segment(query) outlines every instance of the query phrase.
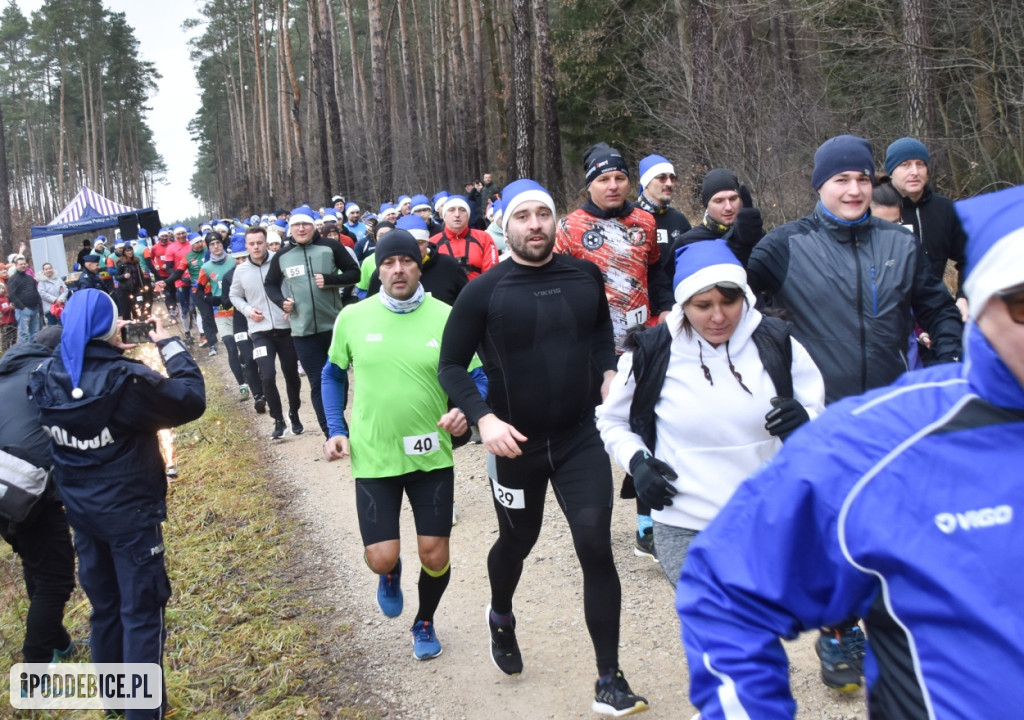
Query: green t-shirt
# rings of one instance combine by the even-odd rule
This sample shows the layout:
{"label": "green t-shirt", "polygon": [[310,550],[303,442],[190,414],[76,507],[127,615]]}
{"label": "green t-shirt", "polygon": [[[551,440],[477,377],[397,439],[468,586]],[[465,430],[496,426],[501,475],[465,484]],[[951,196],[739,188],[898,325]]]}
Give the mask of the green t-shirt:
{"label": "green t-shirt", "polygon": [[371,252],[363,261],[360,267],[360,279],[355,287],[365,292],[369,289],[373,274],[376,269],[375,255]]}
{"label": "green t-shirt", "polygon": [[328,359],[344,370],[353,365],[353,400],[350,427],[351,466],[354,478],[375,478],[402,475],[418,470],[427,471],[453,466],[450,434],[436,425],[448,408],[448,398],[438,382],[437,375],[441,338],[451,307],[428,296],[416,310],[407,314],[397,314],[385,308],[377,296],[345,308],[336,319]]}

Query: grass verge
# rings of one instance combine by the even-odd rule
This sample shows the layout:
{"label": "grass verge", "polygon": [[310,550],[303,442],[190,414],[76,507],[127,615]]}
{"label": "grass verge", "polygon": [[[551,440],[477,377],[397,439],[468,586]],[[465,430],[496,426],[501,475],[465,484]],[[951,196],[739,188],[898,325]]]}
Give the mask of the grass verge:
{"label": "grass verge", "polygon": [[[270,720],[301,717],[376,720],[378,713],[368,705],[359,659],[339,654],[337,638],[352,630],[337,618],[336,609],[319,602],[306,581],[302,562],[312,550],[303,546],[296,522],[288,515],[256,438],[247,430],[247,418],[235,404],[213,390],[205,417],[179,429],[175,443],[180,479],[171,485],[168,501],[169,517],[164,529],[173,594],[166,611],[167,639],[164,664],[171,715],[178,719],[256,718]],[[0,543],[0,658],[4,672],[19,661],[27,603],[18,559],[6,543]],[[66,610],[66,625],[74,638],[88,637],[89,602],[77,587]],[[100,717],[97,711],[64,711],[59,718]],[[24,711],[15,717],[50,718],[57,714]],[[4,697],[0,704],[14,714]]]}

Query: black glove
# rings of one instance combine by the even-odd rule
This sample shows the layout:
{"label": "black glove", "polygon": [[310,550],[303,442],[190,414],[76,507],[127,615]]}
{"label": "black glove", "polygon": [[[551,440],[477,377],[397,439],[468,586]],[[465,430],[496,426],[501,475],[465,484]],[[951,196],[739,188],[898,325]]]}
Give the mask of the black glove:
{"label": "black glove", "polygon": [[794,398],[773,397],[770,402],[773,407],[765,416],[766,421],[765,428],[772,436],[780,437],[784,440],[801,425],[810,420],[807,410]]}
{"label": "black glove", "polygon": [[630,461],[629,471],[632,476],[637,495],[643,502],[653,509],[660,510],[666,506],[672,504],[672,499],[677,493],[671,482],[678,477],[671,467],[662,461],[649,455],[646,451],[641,450],[636,452]]}
{"label": "black glove", "polygon": [[765,234],[761,212],[755,207],[749,190],[745,185],[741,185],[738,190],[742,205],[736,216],[733,226],[725,237],[730,248],[744,266],[753,248]]}

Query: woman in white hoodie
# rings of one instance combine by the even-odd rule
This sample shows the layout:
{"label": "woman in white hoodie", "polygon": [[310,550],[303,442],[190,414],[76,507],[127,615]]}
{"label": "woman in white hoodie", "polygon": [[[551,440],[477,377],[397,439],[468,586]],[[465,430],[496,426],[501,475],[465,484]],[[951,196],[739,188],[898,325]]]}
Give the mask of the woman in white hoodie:
{"label": "woman in white hoodie", "polygon": [[789,323],[763,315],[753,307],[755,299],[747,284],[745,271],[724,241],[696,242],[680,250],[675,278],[675,303],[664,324],[637,334],[620,359],[617,373],[604,403],[597,409],[597,423],[608,454],[633,476],[637,492],[653,509],[655,550],[667,579],[676,586],[690,543],[726,503],[740,483],[781,449],[782,441],[801,424],[824,410],[824,382],[806,350],[788,334]]}

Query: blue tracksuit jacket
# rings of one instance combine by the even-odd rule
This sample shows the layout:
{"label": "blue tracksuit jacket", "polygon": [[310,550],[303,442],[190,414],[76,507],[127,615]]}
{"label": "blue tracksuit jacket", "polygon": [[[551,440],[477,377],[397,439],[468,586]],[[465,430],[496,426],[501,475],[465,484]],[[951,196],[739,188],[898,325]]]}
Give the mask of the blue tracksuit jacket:
{"label": "blue tracksuit jacket", "polygon": [[972,323],[967,334],[967,361],[903,375],[895,385],[837,403],[816,421],[799,430],[764,470],[745,482],[691,549],[676,592],[691,677],[691,698],[705,720],[793,718],[795,707],[788,681],[786,656],[779,639],[855,616],[864,618],[869,641],[865,669],[870,714],[890,719],[1024,717],[1024,592],[1018,576],[1024,561],[1024,390]]}

